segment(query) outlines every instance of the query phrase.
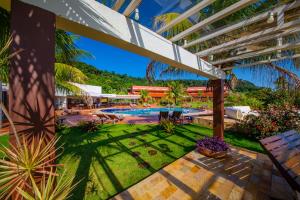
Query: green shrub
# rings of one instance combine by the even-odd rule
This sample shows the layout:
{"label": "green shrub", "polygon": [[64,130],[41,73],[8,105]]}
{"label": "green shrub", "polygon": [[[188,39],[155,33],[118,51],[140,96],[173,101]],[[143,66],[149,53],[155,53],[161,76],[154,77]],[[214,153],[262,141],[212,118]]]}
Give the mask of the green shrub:
{"label": "green shrub", "polygon": [[174,132],[176,127],[174,123],[173,122],[169,120],[164,119],[162,120],[161,120],[159,124],[160,124],[161,129],[165,131],[167,133],[172,133]]}
{"label": "green shrub", "polygon": [[161,106],[165,106],[169,104],[171,104],[169,105],[173,104],[173,102],[165,98],[162,98],[159,102],[159,103]]}
{"label": "green shrub", "polygon": [[297,97],[297,93],[294,92],[296,91],[278,90],[272,90],[269,88],[266,88],[252,92],[247,93],[247,96],[251,96],[257,99],[263,103],[262,106],[265,107],[266,107],[271,104],[280,105],[284,105],[288,104],[291,105],[295,105],[295,101]]}
{"label": "green shrub", "polygon": [[78,125],[84,132],[88,132],[89,133],[94,132],[100,129],[99,128],[99,127],[96,121],[80,121],[78,124]]}
{"label": "green shrub", "polygon": [[227,106],[249,106],[253,109],[261,109],[263,104],[261,101],[256,98],[249,95],[247,95],[244,93],[234,93],[232,92],[226,97],[224,105]]}
{"label": "green shrub", "polygon": [[212,109],[213,107],[213,102],[210,100],[203,101],[197,100],[199,101],[195,101],[191,102],[191,107],[194,108],[199,108],[203,107],[208,109]]}
{"label": "green shrub", "polygon": [[300,93],[298,93],[295,98],[295,102],[294,103],[297,108],[300,108]]}
{"label": "green shrub", "polygon": [[283,106],[274,105],[270,105],[266,108],[261,111],[259,116],[255,116],[251,115],[247,116],[243,122],[237,125],[236,130],[240,133],[245,134],[250,137],[258,139],[266,137],[289,130],[293,129],[300,130],[300,116],[294,107],[287,104]]}

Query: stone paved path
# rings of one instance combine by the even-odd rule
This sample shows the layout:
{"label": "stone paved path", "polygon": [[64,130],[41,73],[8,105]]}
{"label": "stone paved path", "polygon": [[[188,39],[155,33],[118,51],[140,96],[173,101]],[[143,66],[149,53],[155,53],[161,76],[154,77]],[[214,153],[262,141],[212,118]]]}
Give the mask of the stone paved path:
{"label": "stone paved path", "polygon": [[236,200],[243,199],[247,200],[256,199],[293,199],[294,194],[284,179],[280,175],[266,155],[254,153],[249,151],[238,149],[234,149],[226,159],[219,160],[206,157],[194,151],[174,162],[147,178],[121,193],[112,198],[112,200],[146,200],[150,199],[157,200],[180,200],[195,199],[199,200],[204,199],[229,199]]}

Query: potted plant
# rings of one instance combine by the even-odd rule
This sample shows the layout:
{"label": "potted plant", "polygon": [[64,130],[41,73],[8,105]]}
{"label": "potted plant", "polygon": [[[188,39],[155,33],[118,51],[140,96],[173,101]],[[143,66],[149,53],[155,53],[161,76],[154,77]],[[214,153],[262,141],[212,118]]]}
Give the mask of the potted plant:
{"label": "potted plant", "polygon": [[230,149],[228,144],[222,140],[218,137],[204,137],[206,138],[197,141],[197,151],[202,154],[209,157],[217,158],[221,158],[225,157]]}

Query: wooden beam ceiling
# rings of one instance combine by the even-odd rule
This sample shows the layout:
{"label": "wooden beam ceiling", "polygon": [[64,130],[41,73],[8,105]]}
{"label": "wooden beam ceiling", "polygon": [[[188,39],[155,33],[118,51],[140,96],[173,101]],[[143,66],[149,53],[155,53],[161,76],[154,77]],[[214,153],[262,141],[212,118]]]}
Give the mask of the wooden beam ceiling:
{"label": "wooden beam ceiling", "polygon": [[131,0],[131,1],[130,3],[124,11],[123,14],[124,15],[127,17],[129,17],[134,10],[139,6],[142,1],[143,0]]}
{"label": "wooden beam ceiling", "polygon": [[[287,56],[283,56],[279,58],[269,59],[256,62],[245,64],[239,65],[236,67],[249,67],[257,65],[265,64],[278,61],[282,60],[291,59],[299,58],[300,56],[300,54],[294,54],[296,55]],[[234,68],[235,67],[226,67],[221,69],[225,70],[230,70]]]}
{"label": "wooden beam ceiling", "polygon": [[197,13],[204,8],[211,4],[217,0],[202,0],[202,1],[191,8],[183,13],[181,15],[174,19],[169,23],[162,27],[156,31],[159,35],[160,34],[166,31],[182,21],[192,16]]}
{"label": "wooden beam ceiling", "polygon": [[295,27],[299,27],[300,25],[300,19],[285,23],[282,25],[260,31],[253,34],[244,36],[240,38],[224,43],[220,45],[216,46],[210,48],[196,53],[197,56],[203,57],[213,54],[219,53],[223,51],[229,50],[228,47],[235,47],[235,46],[240,44],[251,40],[254,41],[259,38],[262,37],[273,34],[279,33],[285,30]]}
{"label": "wooden beam ceiling", "polygon": [[173,42],[174,42],[184,38],[185,37],[195,32],[200,29],[201,29],[212,23],[224,18],[241,9],[257,1],[258,0],[241,0],[236,3],[232,5],[209,17],[198,23],[176,35],[169,40]]}
{"label": "wooden beam ceiling", "polygon": [[293,43],[288,43],[283,45],[269,48],[253,52],[244,54],[237,56],[232,57],[216,61],[210,63],[214,64],[212,65],[217,65],[221,64],[235,61],[258,56],[268,54],[274,52],[274,51],[283,50],[293,49],[298,47],[300,46],[300,42],[291,42]]}
{"label": "wooden beam ceiling", "polygon": [[204,36],[201,37],[182,46],[185,48],[187,48],[197,44],[201,43],[219,36],[232,31],[255,23],[266,19],[269,17],[271,11],[272,12],[276,14],[280,11],[287,11],[300,6],[300,1],[296,1],[294,2],[286,5],[282,5],[271,10],[267,11],[263,13],[248,19],[242,21],[235,24],[229,26],[225,26],[218,29],[213,32],[208,33]]}
{"label": "wooden beam ceiling", "polygon": [[116,1],[113,7],[112,8],[113,10],[118,11],[119,11],[119,10],[125,2],[125,0],[116,0]]}

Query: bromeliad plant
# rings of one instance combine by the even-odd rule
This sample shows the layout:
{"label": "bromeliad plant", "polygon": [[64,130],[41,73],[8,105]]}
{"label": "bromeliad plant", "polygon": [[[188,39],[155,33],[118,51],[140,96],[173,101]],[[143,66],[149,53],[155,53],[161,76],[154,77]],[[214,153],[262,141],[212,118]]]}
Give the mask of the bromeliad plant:
{"label": "bromeliad plant", "polygon": [[55,166],[52,163],[55,158],[55,146],[57,142],[57,139],[53,139],[44,147],[42,146],[43,140],[38,140],[34,139],[30,145],[24,138],[21,145],[16,147],[11,143],[10,148],[6,147],[2,147],[1,150],[5,156],[3,160],[0,160],[0,199],[7,199],[16,192],[18,187],[23,189],[30,187],[31,183],[30,178],[39,179],[46,174],[50,174],[49,169],[50,168]]}
{"label": "bromeliad plant", "polygon": [[176,127],[176,126],[171,120],[167,119],[162,119],[159,124],[162,129],[167,133],[169,133],[169,134],[174,132]]}
{"label": "bromeliad plant", "polygon": [[30,176],[30,181],[31,179],[33,194],[31,191],[31,193],[18,187],[17,190],[20,195],[24,198],[28,200],[60,200],[67,199],[72,190],[75,188],[76,184],[72,186],[72,183],[74,179],[74,177],[68,177],[70,176],[66,174],[66,170],[56,181],[56,176],[48,176],[44,175],[41,180],[40,184],[37,184],[32,176]]}
{"label": "bromeliad plant", "polygon": [[201,149],[207,149],[215,153],[218,152],[223,152],[228,150],[229,149],[229,145],[218,137],[206,137],[203,139],[201,139],[197,141],[197,147]]}
{"label": "bromeliad plant", "polygon": [[59,155],[55,154],[60,147],[57,148],[58,139],[54,137],[48,142],[45,145],[44,138],[34,138],[29,142],[24,137],[20,139],[11,118],[10,117],[7,110],[2,102],[0,102],[0,107],[7,118],[14,134],[15,144],[10,144],[10,148],[4,146],[0,147],[0,151],[4,157],[0,159],[0,199],[10,199],[14,194],[14,198],[17,199],[22,196],[26,199],[35,199],[52,200],[57,199],[62,200],[67,198],[72,190],[74,189],[75,185],[72,186],[74,176],[63,176],[58,179],[58,183],[56,185],[56,179],[60,175],[56,172],[58,165],[54,164],[54,162]]}
{"label": "bromeliad plant", "polygon": [[90,133],[94,132],[98,130],[99,130],[99,126],[97,122],[93,120],[94,121],[83,121],[79,122],[79,125],[78,125],[82,130],[82,131]]}
{"label": "bromeliad plant", "polygon": [[[74,187],[72,184],[74,177],[61,177],[56,186],[54,183],[56,179],[59,175],[56,170],[59,165],[53,163],[58,156],[56,153],[56,147],[58,139],[54,138],[46,144],[44,144],[43,138],[39,139],[34,138],[29,144],[27,140],[23,139],[21,145],[10,145],[10,148],[2,146],[1,148],[4,158],[0,160],[0,199],[9,199],[13,195],[17,200],[21,195],[26,199],[41,199],[45,200],[56,199],[66,199],[67,197]],[[65,197],[65,198],[51,198],[56,196]],[[29,198],[30,196],[35,198]]]}

